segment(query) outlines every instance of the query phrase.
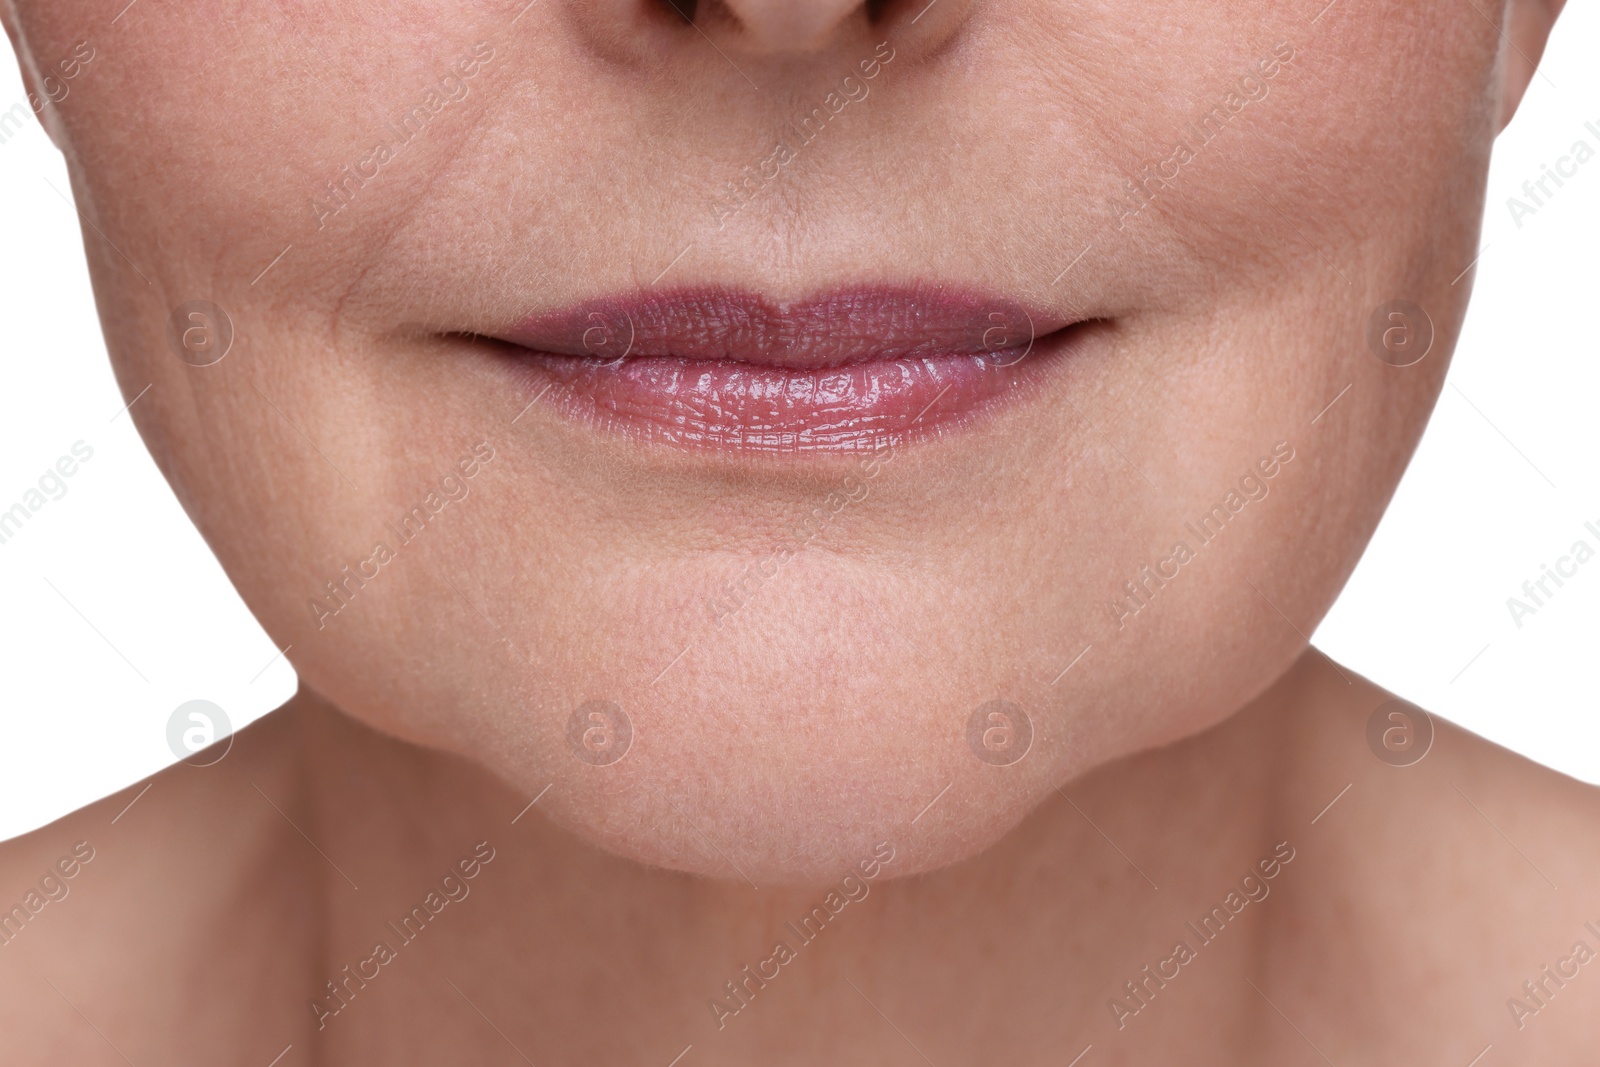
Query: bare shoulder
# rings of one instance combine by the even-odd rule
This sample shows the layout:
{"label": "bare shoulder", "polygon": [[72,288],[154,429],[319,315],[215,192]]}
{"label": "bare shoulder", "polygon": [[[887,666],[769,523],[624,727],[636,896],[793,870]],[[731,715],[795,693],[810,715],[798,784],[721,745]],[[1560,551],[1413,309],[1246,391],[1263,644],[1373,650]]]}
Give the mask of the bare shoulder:
{"label": "bare shoulder", "polygon": [[1369,984],[1351,999],[1352,1022],[1405,1048],[1412,1061],[1468,1062],[1492,1045],[1496,1063],[1592,1064],[1593,1019],[1600,1018],[1600,861],[1600,790],[1526,759],[1328,663],[1306,689],[1306,713],[1292,727],[1298,780],[1295,817],[1301,824],[1306,890],[1298,895],[1294,919],[1304,925],[1314,948],[1349,966]]}
{"label": "bare shoulder", "polygon": [[0,843],[0,900],[5,886],[66,846],[80,851],[78,869],[70,877],[75,880],[92,867],[106,844],[124,836],[150,842],[157,826],[171,836],[195,829],[192,822],[218,816],[222,807],[207,801],[235,791],[240,780],[271,775],[299,728],[292,706],[262,718],[231,737],[223,739],[186,763],[177,763],[29,833]]}
{"label": "bare shoulder", "polygon": [[[305,878],[295,866],[270,863],[300,801],[292,750],[300,727],[292,707],[268,716],[235,735],[224,757],[207,767],[179,764],[21,837],[0,844],[0,1032],[20,1036],[24,1062],[49,1054],[58,1062],[98,1062],[120,1014],[136,1005],[156,1017],[184,1018],[184,998],[199,995],[196,982],[220,979],[229,967],[271,968],[264,960],[285,955],[293,932],[267,918],[277,910],[270,905]],[[140,1062],[134,1050],[123,1045],[120,1051]]]}
{"label": "bare shoulder", "polygon": [[[1316,813],[1333,828],[1338,808],[1361,809],[1366,804],[1379,819],[1358,823],[1362,837],[1383,830],[1442,860],[1473,855],[1478,834],[1467,829],[1474,826],[1504,850],[1482,857],[1485,876],[1491,871],[1519,881],[1523,876],[1550,887],[1533,854],[1545,855],[1548,866],[1574,884],[1600,874],[1600,789],[1523,757],[1323,659],[1327,667],[1305,690],[1304,713],[1293,727],[1296,763],[1341,792],[1329,795],[1330,806]],[[1525,842],[1531,851],[1520,850],[1516,843]]]}

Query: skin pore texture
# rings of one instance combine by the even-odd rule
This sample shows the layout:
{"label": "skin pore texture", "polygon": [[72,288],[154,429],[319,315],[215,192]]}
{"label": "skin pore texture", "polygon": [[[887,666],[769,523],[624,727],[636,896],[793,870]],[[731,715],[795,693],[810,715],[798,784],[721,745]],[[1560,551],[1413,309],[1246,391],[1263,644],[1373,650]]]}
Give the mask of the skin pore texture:
{"label": "skin pore texture", "polygon": [[[1560,4],[1535,0],[1297,3],[703,2],[692,14],[624,0],[199,3],[0,0],[31,93],[87,38],[97,57],[39,117],[68,162],[111,362],[149,449],[248,604],[300,673],[302,692],[207,767],[185,765],[0,848],[0,906],[18,899],[80,841],[95,855],[0,948],[0,1035],[20,1063],[767,1063],[1451,1063],[1589,1063],[1600,990],[1572,946],[1600,947],[1596,793],[1434,719],[1425,757],[1397,767],[1369,742],[1369,721],[1391,697],[1306,646],[1366,545],[1434,405],[1465,308],[1490,148],[1524,91]],[[920,294],[997,311],[1011,352],[1018,310],[1050,333],[961,412],[888,427],[873,448],[747,447],[751,434],[663,434],[648,419],[592,417],[642,360],[684,354],[670,330],[636,354],[614,339],[662,294],[747,294],[785,323],[838,292]],[[1425,308],[1436,334],[1426,359],[1400,367],[1367,344],[1373,310],[1398,299]],[[224,309],[233,339],[220,362],[180,358],[193,301]],[[601,328],[576,372],[527,323],[587,320]],[[761,369],[710,367],[718,404]],[[840,358],[884,356],[867,338]]]}

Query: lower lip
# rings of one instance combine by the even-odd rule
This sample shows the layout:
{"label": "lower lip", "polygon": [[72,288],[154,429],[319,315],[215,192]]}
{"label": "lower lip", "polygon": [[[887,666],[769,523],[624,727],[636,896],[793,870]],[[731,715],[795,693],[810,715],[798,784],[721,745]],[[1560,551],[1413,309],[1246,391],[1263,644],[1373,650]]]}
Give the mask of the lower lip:
{"label": "lower lip", "polygon": [[965,353],[871,361],[827,368],[792,368],[735,361],[645,357],[612,361],[515,349],[516,357],[541,381],[533,386],[536,396],[567,416],[631,438],[686,448],[765,453],[855,452],[872,451],[968,423],[1010,397],[1024,394],[1079,331],[1076,326],[1035,344],[1028,352]]}

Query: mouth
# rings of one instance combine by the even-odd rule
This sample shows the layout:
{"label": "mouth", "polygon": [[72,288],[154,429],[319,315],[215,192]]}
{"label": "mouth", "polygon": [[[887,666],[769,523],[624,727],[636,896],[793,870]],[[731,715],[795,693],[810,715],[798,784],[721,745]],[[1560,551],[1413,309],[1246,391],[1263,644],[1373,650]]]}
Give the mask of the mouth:
{"label": "mouth", "polygon": [[478,339],[490,341],[527,373],[522,376],[533,400],[604,431],[690,449],[777,453],[873,451],[970,423],[1005,400],[1023,395],[1085,334],[1089,321],[1051,318],[1012,300],[933,287],[844,289],[797,301],[776,302],[755,294],[726,288],[686,289],[602,301],[535,315]]}

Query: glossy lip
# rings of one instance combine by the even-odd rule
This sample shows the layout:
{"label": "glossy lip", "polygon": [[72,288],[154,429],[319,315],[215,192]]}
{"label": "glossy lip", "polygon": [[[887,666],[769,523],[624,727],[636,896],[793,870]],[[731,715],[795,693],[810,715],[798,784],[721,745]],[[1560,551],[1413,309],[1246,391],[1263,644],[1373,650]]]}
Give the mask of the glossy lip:
{"label": "glossy lip", "polygon": [[494,334],[532,374],[538,395],[566,415],[631,436],[685,447],[764,452],[869,451],[924,433],[950,429],[1034,380],[1078,333],[1073,322],[1040,316],[1014,300],[925,286],[841,289],[798,301],[778,302],[745,291],[724,288],[682,289],[600,301],[533,316]]}

